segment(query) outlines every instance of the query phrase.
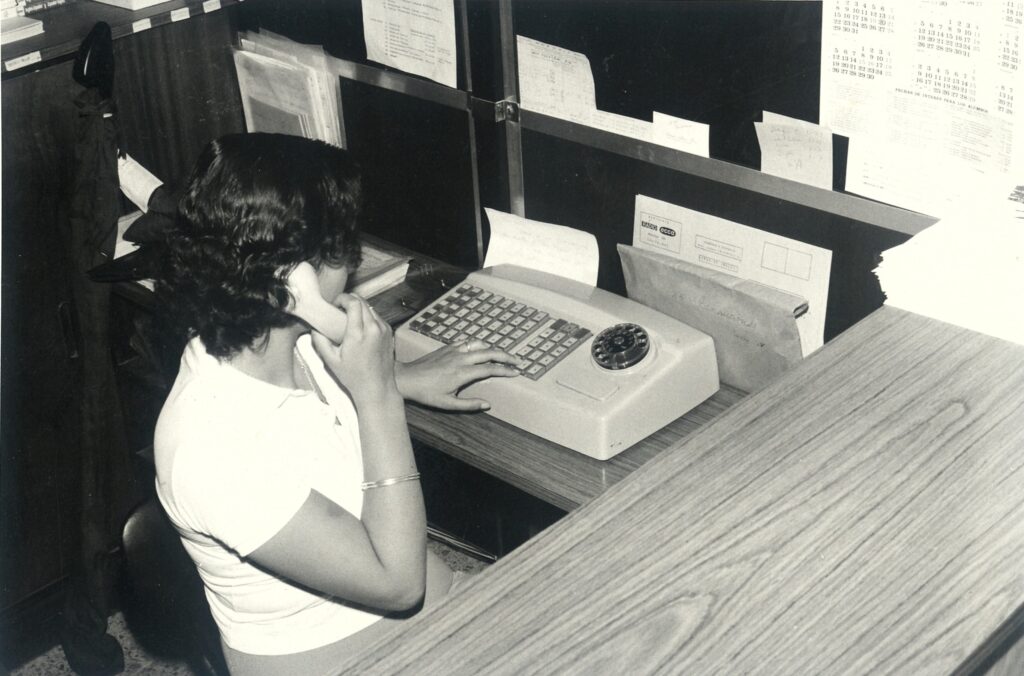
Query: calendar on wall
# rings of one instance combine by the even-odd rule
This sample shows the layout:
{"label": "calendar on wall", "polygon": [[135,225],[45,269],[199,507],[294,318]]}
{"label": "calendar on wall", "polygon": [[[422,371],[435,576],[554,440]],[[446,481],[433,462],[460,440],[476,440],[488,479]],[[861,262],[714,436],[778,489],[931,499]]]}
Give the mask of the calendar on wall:
{"label": "calendar on wall", "polygon": [[1018,98],[1024,83],[1020,57],[1024,0],[827,0],[823,2],[820,123],[850,138],[846,190],[935,216],[962,198],[1006,179],[1020,170],[1022,110]]}

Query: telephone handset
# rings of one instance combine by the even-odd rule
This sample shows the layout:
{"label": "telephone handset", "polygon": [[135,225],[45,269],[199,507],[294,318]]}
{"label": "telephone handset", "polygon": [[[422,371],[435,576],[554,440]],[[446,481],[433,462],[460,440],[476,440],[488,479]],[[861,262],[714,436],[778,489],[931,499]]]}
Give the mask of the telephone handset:
{"label": "telephone handset", "polygon": [[324,299],[321,293],[319,282],[315,268],[307,262],[301,262],[287,276],[287,286],[293,301],[287,309],[291,313],[310,324],[313,328],[336,344],[340,344],[344,336],[347,323],[347,317],[344,311]]}

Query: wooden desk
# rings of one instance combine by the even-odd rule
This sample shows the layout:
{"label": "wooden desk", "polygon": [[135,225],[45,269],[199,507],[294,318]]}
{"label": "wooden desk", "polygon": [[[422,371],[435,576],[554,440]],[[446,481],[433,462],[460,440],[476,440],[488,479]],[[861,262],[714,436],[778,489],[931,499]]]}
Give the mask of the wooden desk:
{"label": "wooden desk", "polygon": [[[406,406],[407,418],[413,438],[506,482],[554,506],[570,511],[589,501],[651,459],[716,418],[745,395],[742,391],[724,385],[720,391],[690,412],[607,461],[596,460],[529,433],[483,413],[461,414],[432,410],[412,403]],[[406,283],[374,298],[373,303],[384,318],[396,325],[464,278],[466,273],[452,266],[402,250],[370,237],[376,244],[416,256]]]}
{"label": "wooden desk", "polygon": [[1024,348],[885,307],[827,345],[778,382],[736,404],[710,425],[654,458],[614,486],[486,570],[434,608],[413,619],[397,635],[354,657],[346,667],[353,673],[477,674],[566,673],[944,673],[974,669],[1024,618]]}

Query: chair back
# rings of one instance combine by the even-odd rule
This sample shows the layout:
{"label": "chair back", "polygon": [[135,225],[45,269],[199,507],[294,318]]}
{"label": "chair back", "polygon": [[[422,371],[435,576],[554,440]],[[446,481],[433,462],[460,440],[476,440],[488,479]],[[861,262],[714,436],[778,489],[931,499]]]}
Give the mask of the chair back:
{"label": "chair back", "polygon": [[199,673],[210,672],[220,675],[228,674],[220,644],[219,633],[208,606],[201,580],[193,562],[185,550],[177,533],[156,497],[151,496],[130,512],[122,531],[122,546],[126,572],[125,617],[132,631],[144,648],[157,655],[188,660]]}

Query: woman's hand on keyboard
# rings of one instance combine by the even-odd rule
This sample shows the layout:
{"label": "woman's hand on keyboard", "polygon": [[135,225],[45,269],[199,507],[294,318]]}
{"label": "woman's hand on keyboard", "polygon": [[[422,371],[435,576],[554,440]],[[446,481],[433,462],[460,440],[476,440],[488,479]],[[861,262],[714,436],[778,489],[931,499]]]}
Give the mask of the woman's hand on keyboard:
{"label": "woman's hand on keyboard", "polygon": [[426,405],[447,410],[466,411],[487,410],[490,404],[482,399],[458,397],[459,391],[471,383],[491,377],[508,377],[517,375],[520,359],[481,340],[471,340],[444,346],[412,362],[395,364],[395,378],[399,391],[405,398]]}

